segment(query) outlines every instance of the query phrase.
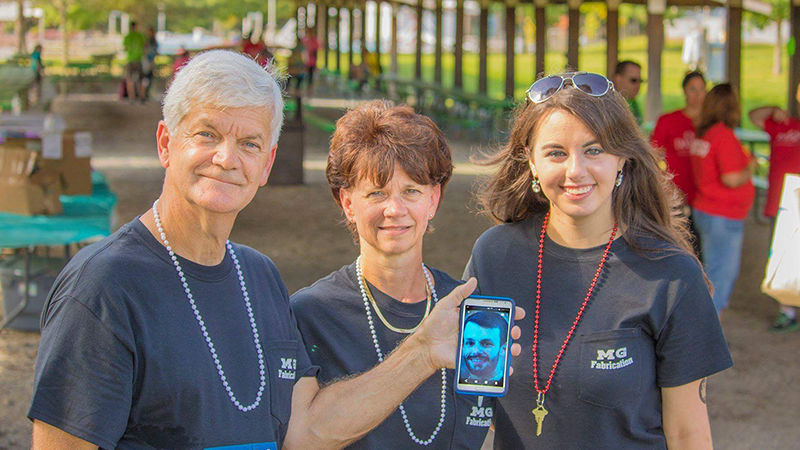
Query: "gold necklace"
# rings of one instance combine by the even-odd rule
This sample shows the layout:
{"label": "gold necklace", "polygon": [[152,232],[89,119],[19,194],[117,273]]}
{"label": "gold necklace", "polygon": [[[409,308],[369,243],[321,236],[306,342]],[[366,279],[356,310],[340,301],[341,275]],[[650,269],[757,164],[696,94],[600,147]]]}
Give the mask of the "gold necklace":
{"label": "gold necklace", "polygon": [[[427,304],[425,314],[418,324],[412,328],[405,329],[396,327],[390,324],[386,318],[385,318],[372,295],[368,285],[362,274],[360,277],[364,290],[364,291],[377,315],[381,322],[390,330],[399,333],[406,334],[410,334],[416,331],[424,320],[429,315],[431,308],[431,292],[427,282],[426,284]],[[426,270],[424,266],[422,270]]]}

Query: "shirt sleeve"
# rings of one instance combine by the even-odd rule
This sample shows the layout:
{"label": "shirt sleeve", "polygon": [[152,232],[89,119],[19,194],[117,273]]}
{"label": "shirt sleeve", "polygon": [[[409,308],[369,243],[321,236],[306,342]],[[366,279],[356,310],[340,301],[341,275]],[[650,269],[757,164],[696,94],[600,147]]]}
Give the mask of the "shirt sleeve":
{"label": "shirt sleeve", "polygon": [[298,380],[302,377],[317,377],[320,370],[319,366],[313,364],[310,357],[301,333],[298,328],[296,318],[293,311],[290,311],[292,324],[293,324],[298,344],[297,357],[297,377],[294,379]]}
{"label": "shirt sleeve", "polygon": [[295,382],[302,377],[316,377],[320,371],[320,367],[313,364],[308,353],[304,340],[300,331],[295,313],[291,307],[291,301],[286,287],[281,278],[276,266],[269,260],[269,266],[275,279],[279,281],[279,283],[282,295],[285,300],[286,309],[288,313],[290,332],[293,336],[292,340],[297,342],[296,373]]}
{"label": "shirt sleeve", "polygon": [[43,329],[34,374],[34,390],[28,417],[33,420],[39,420],[103,448],[115,448],[126,428],[132,402],[134,363],[133,353],[100,319],[81,302],[71,297],[63,297],[59,301],[53,302],[46,325]]}
{"label": "shirt sleeve", "polygon": [[708,289],[699,268],[694,276],[686,276],[689,280],[680,291],[676,300],[656,341],[657,375],[657,384],[661,387],[676,387],[706,377],[731,367],[733,362]]}
{"label": "shirt sleeve", "polygon": [[720,133],[717,143],[719,147],[715,153],[716,157],[716,161],[720,174],[725,174],[740,171],[747,166],[748,160],[747,154],[739,141],[736,137],[732,130],[726,128],[724,133]]}
{"label": "shirt sleeve", "polygon": [[770,138],[774,137],[775,131],[776,133],[775,127],[776,123],[772,118],[772,116],[770,116],[765,119],[764,124],[764,128],[763,128],[766,133],[770,135]]}

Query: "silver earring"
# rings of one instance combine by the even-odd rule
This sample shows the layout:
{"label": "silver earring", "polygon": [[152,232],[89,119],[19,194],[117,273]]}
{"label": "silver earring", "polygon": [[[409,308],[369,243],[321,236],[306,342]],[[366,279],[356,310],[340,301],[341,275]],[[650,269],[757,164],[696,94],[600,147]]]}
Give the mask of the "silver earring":
{"label": "silver earring", "polygon": [[535,193],[540,193],[541,191],[541,187],[538,182],[538,179],[534,177],[531,182],[532,190]]}
{"label": "silver earring", "polygon": [[622,184],[623,176],[623,172],[620,170],[618,173],[618,175],[615,182],[615,186],[618,187]]}

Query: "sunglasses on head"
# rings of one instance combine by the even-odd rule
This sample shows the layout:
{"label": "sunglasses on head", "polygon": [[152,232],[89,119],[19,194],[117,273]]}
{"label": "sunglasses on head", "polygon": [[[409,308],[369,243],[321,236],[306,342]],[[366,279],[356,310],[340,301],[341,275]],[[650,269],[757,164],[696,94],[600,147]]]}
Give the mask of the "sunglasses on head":
{"label": "sunglasses on head", "polygon": [[533,83],[527,92],[527,98],[534,103],[542,103],[550,98],[563,88],[568,80],[574,87],[589,95],[597,97],[602,96],[609,92],[615,85],[604,76],[595,73],[579,72],[573,72],[561,75],[551,75],[540,79]]}

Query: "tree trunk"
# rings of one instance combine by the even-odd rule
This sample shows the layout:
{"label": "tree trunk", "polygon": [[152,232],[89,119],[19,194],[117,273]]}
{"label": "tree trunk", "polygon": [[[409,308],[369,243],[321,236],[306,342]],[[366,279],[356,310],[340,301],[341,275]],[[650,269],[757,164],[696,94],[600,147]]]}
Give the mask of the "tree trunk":
{"label": "tree trunk", "polygon": [[69,48],[67,15],[68,0],[61,0],[60,3],[60,25],[62,41],[62,63],[65,67],[67,65],[69,58]]}
{"label": "tree trunk", "polygon": [[778,18],[776,21],[777,28],[776,37],[776,42],[774,50],[773,65],[773,75],[779,75],[782,71],[782,53],[783,43],[781,30],[782,26],[782,19]]}
{"label": "tree trunk", "polygon": [[17,39],[17,46],[16,53],[21,55],[22,54],[27,54],[27,48],[25,40],[25,35],[26,31],[25,26],[23,0],[17,0],[17,18],[15,24],[15,32]]}

